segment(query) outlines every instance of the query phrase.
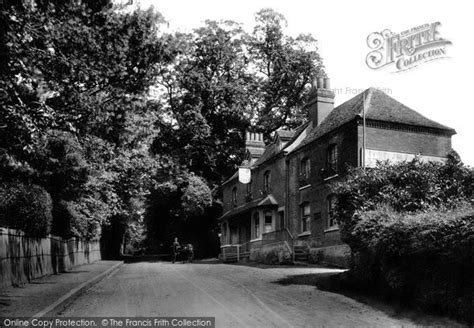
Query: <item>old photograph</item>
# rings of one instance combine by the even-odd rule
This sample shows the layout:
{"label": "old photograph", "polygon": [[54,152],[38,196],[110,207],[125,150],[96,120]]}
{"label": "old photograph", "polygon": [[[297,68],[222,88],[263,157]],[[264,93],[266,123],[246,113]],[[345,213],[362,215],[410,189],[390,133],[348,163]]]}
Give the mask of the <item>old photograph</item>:
{"label": "old photograph", "polygon": [[471,327],[474,323],[474,116],[471,104],[474,68],[470,2],[466,1],[362,1],[256,0],[229,1],[207,0],[0,0],[0,327],[214,327]]}

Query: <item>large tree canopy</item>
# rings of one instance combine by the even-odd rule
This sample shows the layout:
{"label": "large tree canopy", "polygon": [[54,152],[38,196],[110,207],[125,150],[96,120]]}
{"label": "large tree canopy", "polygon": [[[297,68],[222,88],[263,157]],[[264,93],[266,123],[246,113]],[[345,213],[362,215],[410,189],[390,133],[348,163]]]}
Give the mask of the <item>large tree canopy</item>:
{"label": "large tree canopy", "polygon": [[135,199],[145,196],[155,168],[160,166],[158,158],[152,158],[147,150],[153,134],[153,123],[160,110],[148,101],[148,91],[156,76],[155,65],[172,62],[173,55],[159,31],[164,18],[153,10],[120,11],[108,1],[25,1],[12,4],[6,3],[1,13],[2,22],[0,84],[0,136],[1,178],[11,180],[23,180],[44,186],[53,198],[53,233],[64,235],[92,236],[98,232],[93,229],[114,215],[133,216]]}
{"label": "large tree canopy", "polygon": [[285,17],[271,9],[264,9],[255,14],[256,25],[252,34],[249,39],[249,49],[252,63],[256,69],[256,84],[255,123],[266,135],[279,128],[294,128],[303,123],[308,113],[302,111],[301,107],[307,99],[310,84],[315,77],[325,75],[322,60],[317,51],[316,39],[312,35],[302,34],[294,38],[284,34],[284,29],[287,24]]}
{"label": "large tree canopy", "polygon": [[[303,35],[294,38],[285,34],[286,21],[282,15],[267,8],[256,14],[255,28],[248,33],[239,23],[228,21],[208,21],[189,33],[165,33],[162,28],[165,19],[156,11],[115,5],[111,0],[35,0],[9,1],[0,4],[0,175],[2,188],[0,205],[11,211],[16,206],[29,206],[20,195],[30,189],[51,202],[18,212],[28,213],[28,220],[34,220],[36,210],[44,227],[32,224],[38,233],[52,233],[64,236],[93,237],[99,235],[102,225],[106,234],[117,235],[120,243],[124,232],[130,238],[143,239],[143,223],[148,226],[148,237],[167,238],[166,233],[199,230],[204,238],[211,241],[219,211],[219,186],[242,161],[245,130],[251,127],[268,135],[277,128],[292,128],[302,123],[307,113],[299,111],[307,96],[309,82],[318,74],[325,74],[313,36]],[[7,219],[1,219],[3,225],[9,224]],[[7,198],[11,194],[21,198]]]}
{"label": "large tree canopy", "polygon": [[278,128],[294,128],[303,123],[308,114],[300,109],[307,99],[310,83],[318,75],[324,74],[323,62],[317,52],[316,41],[311,35],[301,35],[295,38],[285,35],[286,21],[282,15],[270,9],[264,9],[256,14],[256,24],[252,33],[245,32],[239,23],[228,21],[206,21],[204,25],[187,34],[177,33],[173,35],[173,42],[179,55],[174,64],[163,67],[158,79],[163,105],[167,113],[159,123],[159,133],[152,148],[155,153],[166,153],[178,158],[180,162],[194,172],[205,177],[211,184],[218,184],[233,172],[242,159],[244,131],[249,128],[264,132],[267,137]]}

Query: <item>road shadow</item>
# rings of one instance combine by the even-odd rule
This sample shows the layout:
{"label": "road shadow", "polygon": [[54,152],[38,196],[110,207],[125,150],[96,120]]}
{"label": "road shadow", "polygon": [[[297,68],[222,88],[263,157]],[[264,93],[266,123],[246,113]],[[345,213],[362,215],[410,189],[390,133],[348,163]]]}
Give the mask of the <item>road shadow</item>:
{"label": "road shadow", "polygon": [[171,260],[171,255],[169,254],[153,254],[149,255],[125,255],[120,258],[123,262],[127,264],[131,263],[148,262],[160,262],[167,261]]}
{"label": "road shadow", "polygon": [[255,268],[262,269],[297,269],[295,268],[302,269],[333,269],[335,273],[337,272],[341,272],[345,270],[335,266],[300,263],[276,264],[265,264],[254,262],[240,262],[228,263],[218,262],[221,264],[236,266],[242,266]]}
{"label": "road shadow", "polygon": [[[130,263],[149,262],[155,262],[172,263],[172,254],[151,254],[149,255],[125,255],[120,258],[126,264]],[[184,263],[182,258],[178,258],[175,264],[223,264],[220,260],[216,258],[204,259],[196,259],[191,262],[184,261]]]}
{"label": "road shadow", "polygon": [[414,325],[425,326],[440,326],[453,327],[465,327],[465,325],[452,319],[438,316],[413,309],[408,304],[404,304],[397,300],[385,298],[379,294],[369,290],[362,289],[351,282],[346,272],[335,273],[331,272],[316,273],[293,275],[288,276],[273,282],[273,283],[285,286],[294,285],[304,285],[313,286],[318,289],[323,291],[340,294],[379,310],[396,319],[405,319],[411,321]]}

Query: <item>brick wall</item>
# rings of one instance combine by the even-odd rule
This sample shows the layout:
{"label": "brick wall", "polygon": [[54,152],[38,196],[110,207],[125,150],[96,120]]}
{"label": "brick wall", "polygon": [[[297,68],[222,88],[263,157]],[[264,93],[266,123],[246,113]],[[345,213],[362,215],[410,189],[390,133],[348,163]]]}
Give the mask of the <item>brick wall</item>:
{"label": "brick wall", "polygon": [[[270,193],[273,195],[280,206],[284,206],[285,199],[286,195],[285,190],[285,181],[286,171],[285,159],[282,154],[252,170],[251,195],[251,199],[259,199],[265,195],[264,186],[264,174],[267,170],[270,171]],[[243,205],[248,202],[247,197],[247,185],[240,183],[237,177],[231,181],[227,182],[223,187],[223,211],[224,213],[236,207]],[[232,201],[232,191],[235,187],[237,191],[237,203],[234,205]]]}
{"label": "brick wall", "polygon": [[[284,207],[286,225],[294,237],[300,235],[298,239],[313,246],[328,246],[341,244],[339,230],[328,229],[328,216],[327,199],[330,194],[329,184],[344,177],[348,166],[358,166],[361,162],[361,150],[363,142],[362,126],[354,120],[330,133],[290,154],[286,158],[281,154],[252,170],[252,199],[258,199],[264,195],[264,174],[268,169],[271,173],[270,184],[271,188],[270,192],[275,198],[280,208]],[[366,145],[368,149],[405,153],[444,157],[451,149],[451,136],[438,133],[428,133],[417,128],[397,129],[390,129],[381,127],[367,126],[366,131]],[[235,179],[223,186],[224,213],[235,207],[232,203],[232,188],[237,188],[237,207],[246,203],[247,186]],[[338,176],[329,179],[320,171],[326,168],[327,152],[329,147],[334,144],[338,146]],[[311,210],[310,235],[301,236],[301,204],[308,202]],[[301,178],[301,163],[303,159],[309,159],[310,167],[310,174],[307,180]],[[286,184],[286,170],[288,170],[288,203],[285,207],[287,189]],[[281,223],[276,222],[277,228]]]}
{"label": "brick wall", "polygon": [[[366,131],[366,146],[370,149],[390,151],[416,154],[420,153],[424,155],[433,156],[439,156],[444,157],[451,149],[451,137],[447,135],[410,131],[384,129],[367,126]],[[362,148],[363,138],[363,127],[359,126],[359,144]]]}
{"label": "brick wall", "polygon": [[[361,162],[360,158],[363,141],[362,126],[353,121],[297,151],[289,156],[290,185],[289,215],[291,231],[295,236],[301,234],[301,210],[300,205],[306,202],[310,203],[311,215],[311,236],[302,236],[298,238],[316,246],[327,246],[341,244],[339,231],[328,229],[328,219],[327,198],[330,194],[329,184],[345,175],[347,166],[358,166]],[[396,152],[416,154],[420,153],[424,155],[443,157],[451,150],[451,138],[447,135],[411,130],[397,130],[368,126],[366,130],[366,145],[368,149],[372,149]],[[338,172],[339,176],[325,181],[320,169],[326,168],[327,148],[334,143],[338,145]],[[311,164],[310,187],[302,188],[298,180],[302,158],[309,158]]]}
{"label": "brick wall", "polygon": [[[337,172],[341,178],[345,173],[347,165],[353,166],[357,165],[358,158],[357,149],[357,127],[355,123],[347,124],[336,131],[325,136],[297,151],[289,156],[290,184],[289,219],[290,221],[291,231],[294,236],[300,235],[300,240],[305,240],[314,245],[322,245],[326,246],[331,245],[340,244],[339,231],[325,231],[328,227],[327,198],[330,194],[329,185],[335,178],[325,181],[321,170],[326,168],[326,161],[328,148],[335,143],[338,148],[338,167]],[[311,216],[311,223],[310,221],[311,232],[311,236],[302,236],[301,223],[301,204],[306,202],[310,204]],[[310,171],[309,187],[302,186],[299,180],[301,163],[304,158],[308,158],[310,161],[311,173]]]}

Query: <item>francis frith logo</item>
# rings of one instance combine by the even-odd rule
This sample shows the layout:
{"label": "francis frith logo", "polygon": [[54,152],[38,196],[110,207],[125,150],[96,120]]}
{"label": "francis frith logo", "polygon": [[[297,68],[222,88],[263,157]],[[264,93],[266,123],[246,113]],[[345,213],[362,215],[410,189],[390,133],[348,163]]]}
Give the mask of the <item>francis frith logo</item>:
{"label": "francis frith logo", "polygon": [[380,32],[373,32],[367,38],[367,46],[372,49],[367,55],[366,60],[368,67],[375,70],[390,66],[394,66],[396,72],[404,71],[416,67],[421,64],[431,61],[448,57],[446,47],[452,44],[451,41],[441,38],[439,31],[440,22],[434,22],[436,23],[426,24],[406,30],[400,33],[395,33],[387,29]]}

